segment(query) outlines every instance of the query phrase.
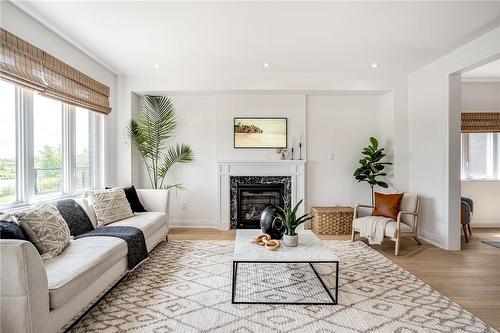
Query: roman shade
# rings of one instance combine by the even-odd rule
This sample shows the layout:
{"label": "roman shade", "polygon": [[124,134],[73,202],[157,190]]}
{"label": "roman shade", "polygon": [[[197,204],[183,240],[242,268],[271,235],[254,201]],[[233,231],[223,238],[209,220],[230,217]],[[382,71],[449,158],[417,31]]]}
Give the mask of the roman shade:
{"label": "roman shade", "polygon": [[500,133],[500,112],[476,112],[472,113],[461,113],[461,133],[491,133],[493,132]]}
{"label": "roman shade", "polygon": [[21,86],[38,91],[45,95],[62,101],[62,102],[82,107],[99,113],[108,114],[111,110],[109,103],[110,89],[105,85],[91,78],[47,53],[0,27],[0,78],[7,80]]}

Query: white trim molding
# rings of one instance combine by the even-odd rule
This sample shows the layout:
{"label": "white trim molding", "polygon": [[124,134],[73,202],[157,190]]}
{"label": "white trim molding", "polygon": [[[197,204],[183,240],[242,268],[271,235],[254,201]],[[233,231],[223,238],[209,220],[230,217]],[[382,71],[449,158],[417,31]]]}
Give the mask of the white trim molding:
{"label": "white trim molding", "polygon": [[[217,162],[217,180],[218,215],[217,228],[223,230],[230,230],[230,176],[290,176],[292,181],[291,198],[291,203],[293,207],[299,200],[305,199],[305,160],[277,160],[275,161],[221,161]],[[303,215],[304,207],[302,204],[297,213]]]}

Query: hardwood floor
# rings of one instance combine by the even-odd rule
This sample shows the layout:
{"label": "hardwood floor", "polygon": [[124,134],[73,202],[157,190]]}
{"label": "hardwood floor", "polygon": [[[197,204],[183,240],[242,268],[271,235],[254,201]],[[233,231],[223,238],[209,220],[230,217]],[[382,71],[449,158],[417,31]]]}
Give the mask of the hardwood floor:
{"label": "hardwood floor", "polygon": [[[450,298],[495,328],[500,330],[500,249],[483,243],[482,240],[500,240],[500,229],[472,228],[472,236],[466,244],[462,236],[462,251],[446,251],[429,244],[418,245],[411,239],[402,239],[399,257],[394,256],[394,243],[388,240],[379,246],[374,246],[375,249],[403,267],[444,295]],[[235,230],[223,231],[212,229],[198,229],[179,228],[171,230],[169,234],[169,240],[234,240]],[[350,235],[344,236],[320,236],[321,239],[350,239]]]}

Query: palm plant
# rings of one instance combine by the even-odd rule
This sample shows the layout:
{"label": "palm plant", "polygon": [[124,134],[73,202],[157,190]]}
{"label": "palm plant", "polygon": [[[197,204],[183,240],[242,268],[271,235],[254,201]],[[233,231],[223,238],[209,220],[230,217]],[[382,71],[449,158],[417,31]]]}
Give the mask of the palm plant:
{"label": "palm plant", "polygon": [[183,189],[183,184],[173,184],[169,185],[165,184],[165,179],[167,174],[171,167],[177,163],[187,163],[194,160],[193,152],[188,145],[183,144],[167,147],[167,141],[172,137],[177,125],[172,101],[169,97],[161,96],[143,96],[141,103],[141,108],[138,116],[130,121],[127,130],[127,134],[132,143],[137,149],[145,165],[152,189],[169,189],[173,187]]}
{"label": "palm plant", "polygon": [[286,210],[280,207],[275,207],[278,209],[278,213],[275,219],[282,223],[285,229],[285,234],[291,236],[296,235],[296,228],[301,224],[313,218],[312,214],[305,214],[296,219],[296,213],[299,207],[303,200],[302,198],[293,209],[287,208]]}
{"label": "palm plant", "polygon": [[357,182],[366,182],[371,186],[372,202],[373,206],[374,186],[379,186],[383,188],[388,188],[388,184],[378,179],[378,177],[382,177],[388,175],[383,171],[386,165],[391,165],[391,162],[380,162],[387,155],[383,153],[384,148],[380,148],[378,142],[374,137],[370,137],[370,145],[362,149],[362,154],[366,156],[359,160],[360,167],[353,174]]}

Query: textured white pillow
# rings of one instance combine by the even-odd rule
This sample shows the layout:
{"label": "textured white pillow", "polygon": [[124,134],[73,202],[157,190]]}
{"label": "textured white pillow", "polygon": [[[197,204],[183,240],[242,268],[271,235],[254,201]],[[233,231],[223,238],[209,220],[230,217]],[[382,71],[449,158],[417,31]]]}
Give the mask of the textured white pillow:
{"label": "textured white pillow", "polygon": [[34,245],[40,253],[43,260],[51,258],[60,254],[68,244],[71,238],[68,226],[56,207],[49,205],[42,205],[15,214],[17,221],[25,232],[28,238]]}
{"label": "textured white pillow", "polygon": [[95,190],[87,191],[84,196],[89,200],[95,213],[97,220],[97,227],[102,226],[124,219],[134,216],[129,203],[124,192],[123,188],[111,188],[113,189],[101,190]]}

